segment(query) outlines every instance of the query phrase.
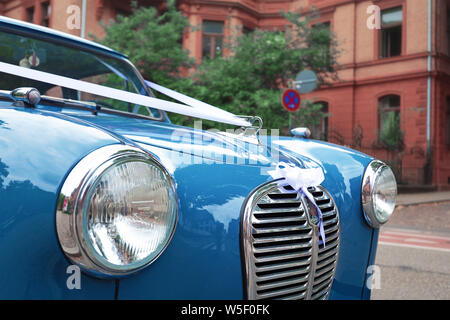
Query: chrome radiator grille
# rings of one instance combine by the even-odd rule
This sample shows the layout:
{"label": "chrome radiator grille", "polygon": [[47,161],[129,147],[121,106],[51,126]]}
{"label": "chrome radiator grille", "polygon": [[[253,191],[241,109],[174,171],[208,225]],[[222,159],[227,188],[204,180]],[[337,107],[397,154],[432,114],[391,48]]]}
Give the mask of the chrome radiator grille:
{"label": "chrome radiator grille", "polygon": [[319,250],[318,227],[312,222],[311,207],[307,201],[301,199],[300,195],[291,189],[281,190],[274,181],[263,186],[249,196],[243,208],[241,236],[243,252],[245,258],[244,267],[246,278],[247,298],[252,299],[327,299],[334,276],[339,248],[339,218],[338,211],[330,194],[321,187],[309,188],[322,212],[326,238],[326,248],[321,245]]}

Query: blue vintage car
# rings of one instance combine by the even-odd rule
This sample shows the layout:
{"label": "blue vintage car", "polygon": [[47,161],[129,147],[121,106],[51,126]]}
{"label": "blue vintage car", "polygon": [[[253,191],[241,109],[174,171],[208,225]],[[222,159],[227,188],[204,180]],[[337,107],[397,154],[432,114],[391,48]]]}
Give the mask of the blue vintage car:
{"label": "blue vintage car", "polygon": [[[308,139],[306,134],[289,137],[264,136],[246,128],[237,133],[214,132],[173,125],[164,110],[147,107],[128,99],[112,99],[105,93],[83,90],[83,84],[100,84],[105,92],[112,88],[116,94],[135,94],[149,100],[154,95],[135,67],[121,54],[101,45],[52,30],[0,17],[0,276],[0,299],[368,299],[380,225],[389,219],[395,208],[396,182],[391,170],[383,163],[359,152],[332,144]],[[289,185],[283,185],[269,173],[282,163],[306,173],[308,168],[319,168],[325,178],[319,185],[309,185],[304,193]],[[50,75],[63,76],[61,86]],[[67,78],[79,81],[72,86]]]}

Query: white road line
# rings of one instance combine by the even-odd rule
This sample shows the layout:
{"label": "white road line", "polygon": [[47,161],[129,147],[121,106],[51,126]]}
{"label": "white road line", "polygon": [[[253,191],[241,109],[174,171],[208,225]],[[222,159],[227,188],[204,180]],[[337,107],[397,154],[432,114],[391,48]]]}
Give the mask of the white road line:
{"label": "white road line", "polygon": [[424,246],[408,244],[403,244],[390,242],[378,241],[378,244],[382,245],[393,246],[403,247],[419,249],[428,250],[432,250],[437,251],[446,252],[450,253],[450,249],[443,248],[439,248]]}
{"label": "white road line", "polygon": [[415,238],[405,238],[404,241],[406,242],[410,242],[425,243],[432,244],[436,244],[439,242],[427,240]]}
{"label": "white road line", "polygon": [[396,236],[387,235],[384,233],[380,233],[379,237],[390,239],[398,239],[398,237]]}
{"label": "white road line", "polygon": [[421,233],[418,231],[395,231],[392,229],[384,231],[380,231],[380,236],[385,235],[393,236],[397,235],[402,236],[421,237],[433,239],[439,239],[446,240],[450,241],[450,237],[443,236],[439,236]]}

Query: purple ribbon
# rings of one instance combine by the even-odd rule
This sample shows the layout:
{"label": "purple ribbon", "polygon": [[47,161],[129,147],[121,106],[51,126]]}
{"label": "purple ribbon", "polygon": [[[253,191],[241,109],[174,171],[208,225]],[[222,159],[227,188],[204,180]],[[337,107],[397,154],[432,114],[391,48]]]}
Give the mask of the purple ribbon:
{"label": "purple ribbon", "polygon": [[322,244],[324,249],[326,240],[325,239],[325,235],[323,223],[323,215],[318,205],[317,205],[313,196],[307,189],[307,187],[303,187],[298,191],[302,198],[305,199],[305,195],[306,196],[314,207],[315,207],[318,219],[319,234],[322,239],[321,242],[319,239],[319,245]]}

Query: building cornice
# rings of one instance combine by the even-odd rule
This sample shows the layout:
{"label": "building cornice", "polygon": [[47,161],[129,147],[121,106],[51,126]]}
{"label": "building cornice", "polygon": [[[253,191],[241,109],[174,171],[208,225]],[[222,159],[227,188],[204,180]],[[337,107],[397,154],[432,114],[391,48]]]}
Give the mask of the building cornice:
{"label": "building cornice", "polygon": [[[183,0],[178,4],[185,4],[193,6],[198,5],[196,6],[216,7],[233,9],[237,9],[247,13],[253,16],[258,19],[267,18],[278,18],[282,17],[280,10],[275,12],[265,12],[261,10],[258,6],[252,7],[244,3],[236,1],[218,0],[220,1],[196,0]],[[293,1],[285,0],[279,0],[275,2],[284,3],[290,5]],[[262,2],[258,2],[259,4]]]}
{"label": "building cornice", "polygon": [[421,78],[426,78],[429,76],[435,78],[439,76],[443,76],[444,74],[440,72],[432,72],[423,71],[419,72],[413,72],[394,75],[386,76],[380,76],[369,78],[362,79],[352,80],[337,82],[322,86],[316,91],[339,89],[345,87],[355,87],[365,85],[380,84],[396,81],[401,81],[414,79]]}

